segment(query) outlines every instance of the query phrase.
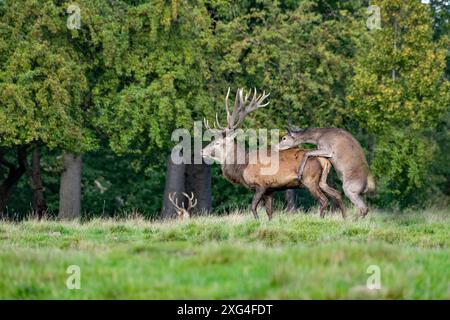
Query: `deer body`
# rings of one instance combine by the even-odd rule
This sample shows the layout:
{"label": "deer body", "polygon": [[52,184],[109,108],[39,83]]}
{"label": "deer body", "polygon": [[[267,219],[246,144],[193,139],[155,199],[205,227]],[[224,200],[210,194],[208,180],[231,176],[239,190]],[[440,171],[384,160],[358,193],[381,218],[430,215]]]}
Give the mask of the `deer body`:
{"label": "deer body", "polygon": [[[232,115],[229,111],[228,104],[229,89],[225,101],[227,113],[227,128],[221,128],[216,116],[216,124],[220,129],[215,129],[217,134],[216,139],[202,150],[202,157],[216,160],[221,164],[224,177],[230,181],[244,186],[255,191],[251,207],[254,217],[258,219],[257,208],[261,200],[265,205],[269,219],[272,218],[273,191],[306,187],[321,204],[320,215],[324,216],[328,200],[324,192],[336,200],[345,219],[344,207],[340,193],[327,185],[326,181],[331,165],[327,159],[323,158],[312,159],[305,164],[305,175],[299,180],[297,174],[299,167],[307,152],[303,150],[288,150],[277,152],[263,151],[271,161],[263,161],[253,154],[241,149],[234,140],[236,135],[235,129],[239,127],[246,115],[255,110],[266,105],[262,103],[268,95],[263,94],[256,98],[256,91],[247,107],[247,94],[244,99],[242,90],[238,90],[235,101],[235,105]],[[272,161],[278,161],[277,169],[269,174],[267,169],[272,168]],[[238,163],[238,154],[243,155],[244,163]],[[208,123],[205,119],[205,126],[210,130]]]}
{"label": "deer body", "polygon": [[[321,158],[310,159],[305,166],[305,172],[299,184],[298,178],[298,171],[301,163],[307,151],[298,149],[289,149],[272,154],[271,157],[278,157],[278,169],[272,174],[262,174],[263,170],[269,168],[271,164],[266,162],[249,163],[249,154],[246,152],[246,164],[224,163],[221,164],[222,172],[225,178],[233,183],[242,185],[256,192],[252,202],[252,211],[255,217],[258,217],[256,212],[258,204],[262,201],[265,206],[269,219],[272,219],[272,212],[273,192],[289,189],[307,188],[314,198],[320,202],[320,216],[324,216],[328,201],[326,194],[334,199],[340,208],[343,216],[345,219],[345,210],[342,200],[341,194],[336,190],[328,186],[326,182],[326,177],[331,167],[331,163],[327,159]],[[206,147],[203,152],[204,157],[211,156],[211,150]],[[234,148],[235,155],[238,147],[235,143]]]}
{"label": "deer body", "polygon": [[373,179],[370,173],[368,164],[362,149],[358,141],[348,132],[342,129],[334,128],[311,128],[303,130],[296,130],[288,129],[288,135],[284,136],[276,148],[280,150],[285,150],[303,143],[309,143],[317,145],[317,150],[308,151],[305,155],[299,170],[298,177],[300,180],[303,175],[307,159],[311,157],[325,157],[329,159],[343,183],[343,188],[347,197],[358,207],[360,216],[363,217],[368,214],[368,209],[361,197],[361,194],[374,189]]}
{"label": "deer body", "polygon": [[[246,187],[253,190],[259,187],[270,189],[281,189],[296,188],[300,186],[297,180],[297,173],[305,151],[301,150],[290,149],[279,152],[279,154],[273,156],[279,156],[279,162],[280,164],[277,171],[272,175],[265,175],[261,174],[262,168],[267,168],[271,165],[268,163],[249,163],[241,164],[227,163],[221,164],[222,172],[226,179],[233,183],[244,185]],[[320,174],[322,169],[318,161],[309,161],[306,169],[308,174],[311,169],[320,169]],[[313,180],[307,173],[302,180],[308,181]]]}
{"label": "deer body", "polygon": [[[268,168],[269,164],[263,163],[265,164],[248,164],[243,171],[243,179],[248,187],[252,189],[256,187],[261,187],[276,190],[282,190],[290,188],[297,188],[301,186],[297,180],[297,174],[301,161],[304,157],[305,151],[301,150],[291,150],[280,151],[277,155],[273,155],[279,157],[279,166],[277,171],[272,175],[265,175],[261,174],[262,168]],[[311,185],[311,182],[319,181],[322,170],[320,163],[317,159],[313,159],[317,161],[309,161],[305,168],[305,175],[302,179],[301,184],[306,185]]]}

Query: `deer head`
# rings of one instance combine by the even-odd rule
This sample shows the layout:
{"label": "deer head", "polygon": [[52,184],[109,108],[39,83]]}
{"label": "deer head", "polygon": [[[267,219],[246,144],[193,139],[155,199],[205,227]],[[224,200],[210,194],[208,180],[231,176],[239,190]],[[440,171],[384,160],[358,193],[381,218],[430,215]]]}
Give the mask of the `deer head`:
{"label": "deer head", "polygon": [[270,95],[264,92],[258,96],[255,88],[250,102],[249,99],[251,92],[244,94],[244,89],[238,89],[236,93],[234,107],[232,113],[230,110],[228,102],[229,102],[230,89],[229,87],[225,99],[225,104],[227,123],[226,127],[222,126],[219,122],[217,113],[213,130],[209,125],[208,120],[204,119],[204,126],[215,135],[215,139],[202,150],[202,156],[204,157],[213,159],[222,164],[226,162],[228,152],[235,150],[229,146],[234,144],[234,139],[237,133],[236,131],[242,124],[246,116],[257,109],[267,106],[268,102],[264,103],[265,99]]}
{"label": "deer head", "polygon": [[290,125],[286,127],[287,133],[285,136],[283,136],[281,140],[277,145],[273,146],[273,149],[279,151],[289,149],[294,147],[298,145],[299,143],[297,140],[297,135],[303,132],[303,130],[295,128]]}
{"label": "deer head", "polygon": [[194,194],[195,193],[191,192],[191,196],[183,192],[182,194],[187,198],[188,202],[188,206],[186,209],[184,203],[182,203],[180,207],[178,204],[178,199],[174,196],[176,196],[176,192],[174,192],[169,194],[169,200],[172,204],[174,207],[177,214],[177,217],[181,219],[189,219],[191,215],[191,211],[197,204],[197,199],[195,199]]}

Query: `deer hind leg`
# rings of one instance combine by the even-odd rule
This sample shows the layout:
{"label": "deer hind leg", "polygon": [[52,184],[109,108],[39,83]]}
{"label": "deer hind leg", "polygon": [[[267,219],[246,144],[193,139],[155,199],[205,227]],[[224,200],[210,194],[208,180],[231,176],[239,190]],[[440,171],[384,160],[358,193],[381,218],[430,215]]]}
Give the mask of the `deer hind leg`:
{"label": "deer hind leg", "polygon": [[263,195],[262,201],[264,202],[266,211],[268,216],[268,219],[271,220],[272,218],[273,210],[272,205],[273,207],[273,194],[274,193],[270,192]]}
{"label": "deer hind leg", "polygon": [[255,218],[255,219],[259,219],[257,212],[257,208],[266,190],[264,189],[256,189],[256,191],[253,197],[252,203],[251,205],[251,209]]}
{"label": "deer hind leg", "polygon": [[319,201],[320,205],[320,216],[322,219],[325,215],[325,211],[327,207],[328,203],[328,200],[324,193],[323,193],[318,185],[316,186],[308,187],[308,189],[315,199]]}
{"label": "deer hind leg", "polygon": [[322,167],[323,168],[319,185],[323,192],[324,192],[333,199],[333,205],[337,203],[341,212],[342,216],[344,219],[346,218],[345,207],[342,200],[342,196],[340,192],[337,190],[331,187],[327,184],[327,179],[332,166],[329,160],[328,160],[324,158],[318,157],[319,162],[321,163]]}
{"label": "deer hind leg", "polygon": [[344,191],[346,195],[350,200],[358,209],[359,213],[359,217],[364,218],[367,214],[369,210],[362,198],[360,192],[358,192],[349,187],[344,184]]}
{"label": "deer hind leg", "polygon": [[319,150],[321,149],[317,150],[306,152],[299,168],[298,175],[299,176],[297,178],[300,183],[301,181],[306,164],[309,157],[323,157],[327,158],[331,157],[331,155],[329,151],[325,150]]}

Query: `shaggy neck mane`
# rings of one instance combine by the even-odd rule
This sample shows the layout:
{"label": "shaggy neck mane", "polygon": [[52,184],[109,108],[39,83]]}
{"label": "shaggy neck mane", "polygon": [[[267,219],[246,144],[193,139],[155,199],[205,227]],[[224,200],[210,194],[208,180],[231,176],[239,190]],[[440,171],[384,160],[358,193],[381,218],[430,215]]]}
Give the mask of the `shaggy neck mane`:
{"label": "shaggy neck mane", "polygon": [[238,147],[236,143],[234,144],[233,153],[234,151],[233,163],[226,163],[221,165],[223,174],[226,179],[233,183],[239,184],[246,185],[243,177],[243,173],[248,164],[248,152],[240,149],[239,151],[241,152],[245,152],[245,159],[244,164],[236,164],[237,161]]}

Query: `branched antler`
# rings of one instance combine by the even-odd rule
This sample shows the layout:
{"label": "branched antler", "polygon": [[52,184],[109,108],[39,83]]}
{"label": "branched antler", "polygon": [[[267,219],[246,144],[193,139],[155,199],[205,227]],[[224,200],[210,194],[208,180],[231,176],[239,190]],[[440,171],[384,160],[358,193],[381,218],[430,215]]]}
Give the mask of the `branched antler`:
{"label": "branched antler", "polygon": [[188,211],[194,208],[197,204],[197,199],[195,199],[194,194],[195,193],[191,192],[191,196],[183,192],[182,194],[188,199],[188,207],[187,209]]}
{"label": "branched antler", "polygon": [[230,112],[229,103],[229,97],[231,89],[228,87],[227,93],[225,97],[225,105],[227,121],[227,126],[225,127],[220,124],[217,112],[213,129],[209,125],[208,120],[204,119],[204,124],[207,129],[212,131],[215,133],[223,133],[227,131],[232,131],[237,129],[242,123],[247,115],[256,110],[263,107],[267,106],[269,102],[264,103],[266,98],[270,95],[270,93],[266,94],[264,90],[261,95],[257,95],[256,89],[254,89],[253,95],[250,101],[248,101],[249,96],[251,95],[251,91],[250,91],[244,95],[244,91],[242,88],[237,90],[236,94],[235,99],[234,107],[232,112]]}
{"label": "branched antler", "polygon": [[253,95],[250,101],[248,101],[249,96],[252,92],[250,91],[244,95],[244,91],[242,88],[237,90],[235,100],[234,108],[231,114],[229,110],[228,101],[230,90],[229,88],[225,99],[225,103],[227,115],[227,129],[234,130],[238,128],[242,123],[247,115],[256,110],[263,107],[268,106],[269,102],[264,103],[265,99],[271,94],[266,94],[264,90],[261,95],[257,95],[257,91],[258,90],[254,89]]}
{"label": "branched antler", "polygon": [[[209,122],[205,117],[203,120],[204,125],[207,130],[212,131],[210,132],[214,135],[222,134],[220,133],[224,132],[224,128],[222,127],[217,127],[217,125],[218,121],[216,120],[216,121],[213,128],[210,127]],[[217,113],[216,115],[216,119],[218,118]]]}
{"label": "branched antler", "polygon": [[176,193],[177,192],[172,192],[174,193],[169,193],[168,197],[170,202],[172,203],[176,210],[177,216],[184,219],[185,218],[189,218],[191,214],[191,210],[197,205],[197,199],[195,199],[194,194],[195,193],[191,192],[191,196],[183,192],[182,194],[188,199],[188,206],[186,209],[184,203],[182,203],[179,207],[176,197],[175,199]]}
{"label": "branched antler", "polygon": [[184,205],[183,203],[181,207],[179,206],[177,200],[179,199],[174,199],[176,195],[176,192],[172,192],[174,193],[168,193],[170,194],[168,196],[169,200],[177,210],[182,210],[184,209]]}

